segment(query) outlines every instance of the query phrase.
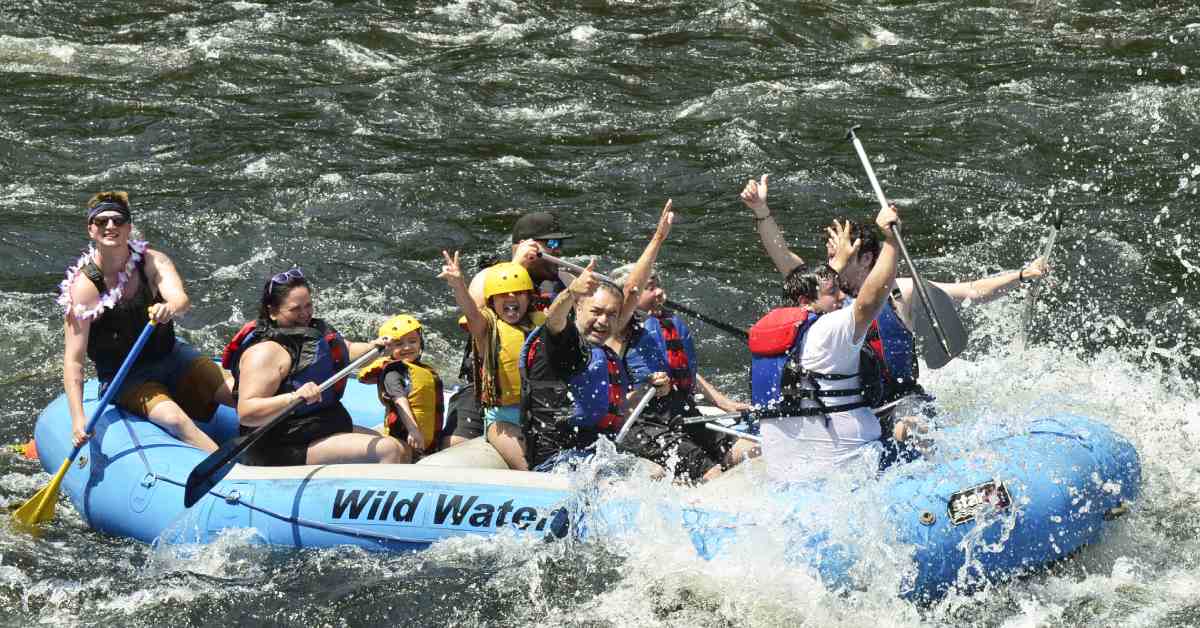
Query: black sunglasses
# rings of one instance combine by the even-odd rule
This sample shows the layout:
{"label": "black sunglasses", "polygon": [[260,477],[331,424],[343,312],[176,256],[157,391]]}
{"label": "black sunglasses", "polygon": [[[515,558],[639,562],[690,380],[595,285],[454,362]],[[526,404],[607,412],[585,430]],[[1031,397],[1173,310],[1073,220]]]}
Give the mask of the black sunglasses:
{"label": "black sunglasses", "polygon": [[99,216],[91,218],[91,224],[103,228],[110,224],[115,227],[122,227],[129,223],[129,219],[122,215],[118,215],[116,216]]}

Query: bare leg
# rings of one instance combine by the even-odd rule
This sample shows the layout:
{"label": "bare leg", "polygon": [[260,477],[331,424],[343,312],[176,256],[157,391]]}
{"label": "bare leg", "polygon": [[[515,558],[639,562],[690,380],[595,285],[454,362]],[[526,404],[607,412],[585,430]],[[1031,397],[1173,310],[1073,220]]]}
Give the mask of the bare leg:
{"label": "bare leg", "polygon": [[486,433],[487,441],[495,447],[510,469],[527,471],[528,467],[526,459],[523,432],[519,426],[501,421],[497,421],[488,427]]}
{"label": "bare leg", "polygon": [[307,451],[306,464],[367,463],[397,463],[404,462],[400,444],[395,439],[383,436],[374,431],[356,426],[353,433],[342,433],[331,435],[310,444]]}
{"label": "bare leg", "polygon": [[147,418],[152,422],[165,429],[180,440],[201,450],[210,453],[217,450],[217,445],[209,436],[199,429],[189,416],[172,400],[168,398],[156,403],[149,409]]}

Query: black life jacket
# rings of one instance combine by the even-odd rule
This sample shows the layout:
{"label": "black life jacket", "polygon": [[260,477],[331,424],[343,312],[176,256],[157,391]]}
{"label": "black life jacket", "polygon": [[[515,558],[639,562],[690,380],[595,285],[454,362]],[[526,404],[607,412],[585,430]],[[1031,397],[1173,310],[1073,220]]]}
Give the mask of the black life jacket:
{"label": "black life jacket", "polygon": [[[130,299],[124,299],[105,310],[92,321],[89,331],[86,353],[95,365],[99,379],[105,383],[113,378],[149,320],[148,308],[153,304],[166,302],[161,295],[153,293],[144,269],[144,256],[136,265],[140,280],[137,292]],[[156,325],[149,340],[135,362],[135,366],[147,363],[168,354],[173,350],[176,339],[173,321],[164,324]],[[81,272],[93,283],[102,296],[108,290],[101,269],[92,261],[81,268]]]}
{"label": "black life jacket", "polygon": [[[274,394],[282,394],[295,391],[309,381],[319,385],[349,364],[349,350],[345,341],[337,331],[320,319],[313,319],[308,327],[281,328],[270,325],[261,325],[256,321],[247,322],[227,345],[222,353],[222,366],[233,373],[235,380],[234,393],[236,397],[240,380],[240,359],[245,350],[259,342],[274,341],[286,349],[291,359],[291,368]],[[322,393],[321,401],[315,404],[303,404],[293,413],[296,417],[309,415],[339,404],[348,380],[343,378]]]}

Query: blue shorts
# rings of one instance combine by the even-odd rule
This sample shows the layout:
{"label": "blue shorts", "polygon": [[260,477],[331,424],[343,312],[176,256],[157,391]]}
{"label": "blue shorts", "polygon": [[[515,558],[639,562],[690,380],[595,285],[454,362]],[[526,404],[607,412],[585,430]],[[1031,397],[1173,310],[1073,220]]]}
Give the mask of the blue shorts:
{"label": "blue shorts", "polygon": [[223,371],[209,358],[202,355],[190,344],[177,339],[171,352],[151,361],[135,365],[127,375],[114,399],[116,404],[137,415],[146,416],[155,405],[167,399],[173,400],[192,420],[207,421],[216,409],[216,393],[225,383]]}
{"label": "blue shorts", "polygon": [[520,427],[520,405],[510,405],[508,406],[493,406],[484,408],[484,429],[485,431],[493,424],[497,422],[509,423]]}

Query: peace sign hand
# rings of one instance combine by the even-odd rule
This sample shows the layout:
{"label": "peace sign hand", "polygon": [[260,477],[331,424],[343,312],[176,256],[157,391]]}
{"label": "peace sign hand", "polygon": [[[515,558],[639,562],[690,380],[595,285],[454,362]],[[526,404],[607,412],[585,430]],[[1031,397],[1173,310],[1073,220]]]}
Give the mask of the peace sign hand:
{"label": "peace sign hand", "polygon": [[460,284],[464,283],[463,276],[460,268],[459,255],[457,250],[452,257],[447,251],[443,250],[442,252],[445,262],[437,278],[444,279],[450,285]]}

